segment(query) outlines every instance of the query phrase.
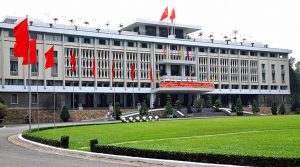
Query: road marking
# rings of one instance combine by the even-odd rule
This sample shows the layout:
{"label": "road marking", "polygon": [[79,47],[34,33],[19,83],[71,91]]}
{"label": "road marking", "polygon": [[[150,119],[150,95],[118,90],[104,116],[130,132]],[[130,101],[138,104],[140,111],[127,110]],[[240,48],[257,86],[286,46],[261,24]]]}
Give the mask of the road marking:
{"label": "road marking", "polygon": [[235,135],[251,133],[259,133],[263,132],[278,131],[282,131],[277,129],[278,130],[258,130],[252,131],[236,132],[226,133],[218,134],[204,135],[196,136],[180,137],[163,138],[159,139],[152,139],[142,140],[138,140],[123,142],[107,144],[110,145],[117,145],[128,144],[132,144],[144,142],[162,141],[166,140],[170,140],[187,139],[197,138],[208,137],[222,136],[231,135]]}

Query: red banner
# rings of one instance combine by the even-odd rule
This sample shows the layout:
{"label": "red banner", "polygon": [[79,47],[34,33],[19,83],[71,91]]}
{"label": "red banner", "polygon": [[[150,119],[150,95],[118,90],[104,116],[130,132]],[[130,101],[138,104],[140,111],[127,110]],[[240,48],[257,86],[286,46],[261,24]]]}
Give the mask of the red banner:
{"label": "red banner", "polygon": [[212,89],[214,88],[212,84],[208,82],[160,82],[160,88],[199,88]]}

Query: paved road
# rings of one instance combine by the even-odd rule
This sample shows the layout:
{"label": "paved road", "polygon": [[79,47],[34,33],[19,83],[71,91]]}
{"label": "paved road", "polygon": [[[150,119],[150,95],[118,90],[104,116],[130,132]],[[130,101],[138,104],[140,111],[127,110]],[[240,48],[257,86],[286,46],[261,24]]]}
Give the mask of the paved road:
{"label": "paved road", "polygon": [[[9,136],[20,133],[24,130],[28,128],[28,125],[20,125],[16,126],[11,126],[4,128],[0,128],[0,166],[3,167],[58,167],[62,166],[79,167],[116,167],[135,166],[137,165],[122,164],[115,162],[105,162],[88,160],[79,158],[64,156],[53,154],[38,152],[28,149],[15,145],[7,140]],[[43,126],[47,126],[45,123]],[[32,126],[35,127],[37,126]]]}

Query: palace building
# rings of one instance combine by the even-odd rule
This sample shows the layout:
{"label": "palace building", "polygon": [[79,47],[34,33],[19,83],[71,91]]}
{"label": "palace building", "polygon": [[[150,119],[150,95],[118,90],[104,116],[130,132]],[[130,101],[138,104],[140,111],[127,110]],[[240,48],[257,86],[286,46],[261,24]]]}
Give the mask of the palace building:
{"label": "palace building", "polygon": [[[166,103],[166,95],[170,94],[173,101],[180,99],[185,106],[191,105],[196,98],[212,95],[213,101],[218,98],[222,100],[223,105],[228,106],[240,96],[244,106],[249,105],[254,98],[262,105],[267,105],[274,97],[282,102],[286,102],[290,93],[289,78],[289,65],[288,56],[292,51],[287,49],[273,48],[258,42],[254,42],[231,40],[214,40],[211,35],[209,39],[193,38],[188,35],[201,30],[201,26],[176,24],[172,26],[162,22],[139,19],[115,31],[107,28],[101,29],[71,25],[64,25],[48,23],[38,20],[29,19],[30,38],[37,38],[37,49],[38,63],[31,66],[31,76],[32,106],[45,107],[53,105],[53,94],[56,94],[56,105],[72,108],[73,104],[77,108],[107,108],[112,107],[113,102],[119,102],[122,108],[135,108],[145,99],[151,108],[163,107]],[[14,57],[13,49],[15,41],[12,29],[25,18],[7,17],[0,24],[0,95],[9,108],[28,108],[28,66],[22,66],[22,61]],[[44,53],[54,45],[55,64],[53,68],[44,70],[45,58]],[[77,65],[76,72],[71,72],[70,56],[75,51]],[[95,58],[96,76],[92,77],[92,70]],[[134,77],[131,76],[132,63],[134,67]]]}

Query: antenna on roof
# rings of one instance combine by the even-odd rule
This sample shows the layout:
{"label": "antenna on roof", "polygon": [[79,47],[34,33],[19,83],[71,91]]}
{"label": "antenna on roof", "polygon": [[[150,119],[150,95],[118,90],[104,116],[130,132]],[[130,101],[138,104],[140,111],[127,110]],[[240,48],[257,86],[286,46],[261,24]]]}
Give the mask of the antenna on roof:
{"label": "antenna on roof", "polygon": [[71,24],[72,26],[74,24],[74,20],[72,19],[69,20],[69,21]]}
{"label": "antenna on roof", "polygon": [[235,29],[234,28],[232,35],[233,33],[233,38],[236,43],[237,40],[237,35],[239,34],[239,30],[236,29],[236,26]]}
{"label": "antenna on roof", "polygon": [[212,32],[209,36],[210,39],[213,44],[214,38],[213,33]]}
{"label": "antenna on roof", "polygon": [[58,20],[58,18],[56,16],[55,18],[53,18],[54,23],[55,25]]}
{"label": "antenna on roof", "polygon": [[84,23],[86,26],[86,28],[89,24],[89,22],[88,21],[84,21]]}
{"label": "antenna on roof", "polygon": [[107,29],[107,31],[110,29],[108,28],[110,24],[110,21],[107,21],[105,25],[106,25]]}
{"label": "antenna on roof", "polygon": [[198,36],[202,39],[203,33],[204,32],[199,32]]}

